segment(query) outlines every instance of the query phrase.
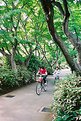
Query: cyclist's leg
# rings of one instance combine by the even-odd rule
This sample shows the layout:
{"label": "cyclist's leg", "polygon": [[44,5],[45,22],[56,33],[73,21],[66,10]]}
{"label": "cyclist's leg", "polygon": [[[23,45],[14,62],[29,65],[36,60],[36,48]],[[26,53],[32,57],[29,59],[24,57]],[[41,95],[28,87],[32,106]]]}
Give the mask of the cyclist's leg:
{"label": "cyclist's leg", "polygon": [[47,89],[47,87],[46,80],[43,79],[42,83],[42,87],[45,92]]}
{"label": "cyclist's leg", "polygon": [[47,85],[47,80],[46,79],[47,75],[45,75],[43,79],[44,80],[44,84]]}
{"label": "cyclist's leg", "polygon": [[47,75],[43,76],[44,83],[46,83],[46,79]]}

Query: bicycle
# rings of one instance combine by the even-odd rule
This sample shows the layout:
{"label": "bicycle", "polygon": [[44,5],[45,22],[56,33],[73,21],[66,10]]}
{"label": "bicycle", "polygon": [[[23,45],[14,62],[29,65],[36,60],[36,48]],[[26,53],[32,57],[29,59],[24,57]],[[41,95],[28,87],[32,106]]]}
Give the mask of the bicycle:
{"label": "bicycle", "polygon": [[40,74],[39,77],[35,80],[37,81],[36,88],[36,94],[39,95],[41,94],[42,90],[45,91],[47,90],[47,85],[45,85],[43,78],[42,74],[41,76]]}
{"label": "bicycle", "polygon": [[55,80],[59,80],[60,78],[58,74],[55,78]]}

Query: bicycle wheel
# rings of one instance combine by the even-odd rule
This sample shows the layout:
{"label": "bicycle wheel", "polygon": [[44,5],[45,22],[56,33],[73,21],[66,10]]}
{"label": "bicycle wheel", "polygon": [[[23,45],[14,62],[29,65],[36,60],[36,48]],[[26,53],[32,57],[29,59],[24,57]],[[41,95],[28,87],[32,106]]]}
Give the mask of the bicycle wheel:
{"label": "bicycle wheel", "polygon": [[41,83],[39,82],[37,82],[36,89],[36,94],[39,95],[40,95],[42,90],[41,89]]}

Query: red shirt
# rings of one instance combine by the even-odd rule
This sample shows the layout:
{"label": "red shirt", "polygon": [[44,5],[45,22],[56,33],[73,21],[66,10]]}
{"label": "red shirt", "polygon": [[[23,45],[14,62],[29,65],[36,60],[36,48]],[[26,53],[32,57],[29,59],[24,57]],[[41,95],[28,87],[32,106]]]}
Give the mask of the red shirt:
{"label": "red shirt", "polygon": [[47,70],[45,69],[41,69],[43,68],[39,69],[38,73],[42,74],[46,74],[47,72]]}

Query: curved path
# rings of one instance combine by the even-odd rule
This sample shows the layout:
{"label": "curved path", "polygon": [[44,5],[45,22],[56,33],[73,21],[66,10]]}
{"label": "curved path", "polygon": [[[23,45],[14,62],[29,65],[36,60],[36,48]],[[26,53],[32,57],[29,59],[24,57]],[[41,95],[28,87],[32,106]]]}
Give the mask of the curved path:
{"label": "curved path", "polygon": [[[29,85],[20,89],[14,91],[10,93],[6,94],[2,96],[0,96],[0,121],[52,121],[50,120],[51,118],[51,113],[47,111],[48,112],[41,111],[45,108],[49,108],[52,102],[54,82],[54,78],[53,76],[49,76],[47,77],[48,81],[48,87],[46,92],[42,92],[42,94],[40,96],[36,95],[35,91],[36,83]],[[61,74],[63,77],[62,73]]]}
{"label": "curved path", "polygon": [[[40,96],[36,95],[35,91],[36,83],[29,85],[20,89],[14,91],[10,93],[6,94],[2,96],[0,96],[0,121],[49,121],[50,116],[49,118],[48,116],[49,112],[42,112],[43,108],[49,108],[51,103],[52,99],[53,83],[52,85],[53,79],[51,81],[51,77],[48,76],[48,80],[49,80],[47,92],[42,92]],[[46,119],[47,117],[48,119],[48,120]]]}

